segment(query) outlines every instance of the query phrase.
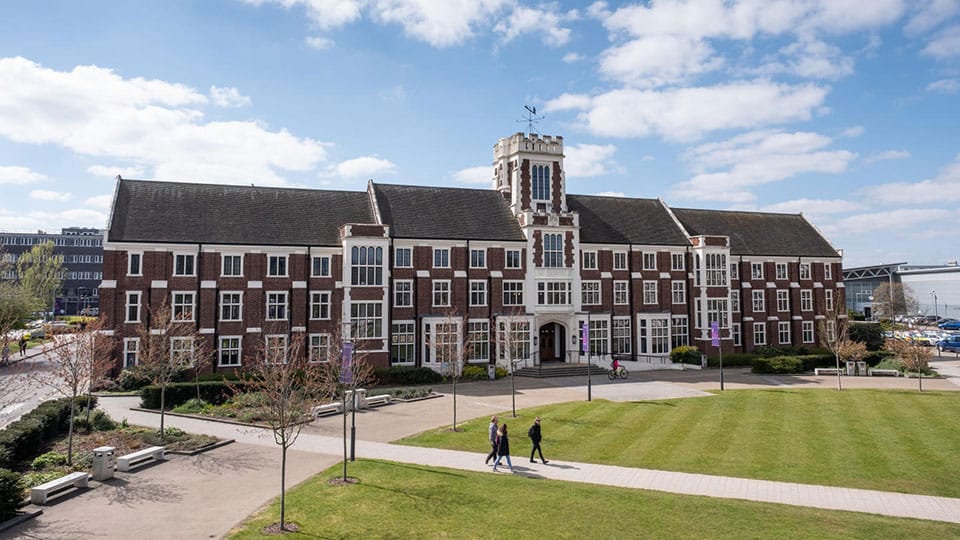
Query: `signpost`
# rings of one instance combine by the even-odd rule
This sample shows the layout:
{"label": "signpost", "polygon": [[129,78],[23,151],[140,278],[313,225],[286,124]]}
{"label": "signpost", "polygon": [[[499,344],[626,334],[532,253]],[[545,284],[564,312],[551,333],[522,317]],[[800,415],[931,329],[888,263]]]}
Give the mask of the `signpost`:
{"label": "signpost", "polygon": [[718,348],[720,372],[720,390],[724,391],[724,377],[722,357],[722,349],[720,341],[719,322],[717,321],[712,321],[710,329],[711,337],[711,345]]}
{"label": "signpost", "polygon": [[589,318],[588,321],[582,325],[582,352],[587,355],[588,365],[587,374],[588,372],[588,401],[592,401],[592,378],[591,374],[592,370],[592,363],[590,354],[589,331]]}

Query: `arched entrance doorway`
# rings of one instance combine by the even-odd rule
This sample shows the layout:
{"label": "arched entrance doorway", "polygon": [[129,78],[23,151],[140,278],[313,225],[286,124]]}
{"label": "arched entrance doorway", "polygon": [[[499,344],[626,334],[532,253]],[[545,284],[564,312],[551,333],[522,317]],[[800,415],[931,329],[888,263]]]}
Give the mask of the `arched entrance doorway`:
{"label": "arched entrance doorway", "polygon": [[561,362],[565,360],[566,346],[565,327],[558,323],[548,323],[540,327],[539,332],[539,356],[541,362]]}

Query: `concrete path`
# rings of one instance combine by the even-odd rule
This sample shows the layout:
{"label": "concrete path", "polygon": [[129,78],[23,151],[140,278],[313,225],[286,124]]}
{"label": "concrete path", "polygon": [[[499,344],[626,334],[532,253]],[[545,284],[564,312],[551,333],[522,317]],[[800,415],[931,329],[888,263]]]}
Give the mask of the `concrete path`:
{"label": "concrete path", "polygon": [[[108,483],[48,507],[40,517],[14,531],[27,537],[48,538],[102,537],[145,538],[221,537],[255,510],[277,495],[279,451],[269,430],[167,415],[167,425],[237,440],[234,444],[194,458],[175,457],[170,462],[117,478],[123,489]],[[960,523],[960,499],[916,495],[569,462],[552,461],[547,465],[531,463],[517,455],[514,474],[538,478],[860,512]],[[356,414],[358,457],[487,472],[492,470],[483,464],[485,433],[478,434],[478,453],[402,446],[388,442],[452,422],[452,396],[448,393],[441,398],[392,405]],[[716,388],[716,372],[650,372],[626,381],[592,380],[592,398],[624,401],[711,396],[702,390]],[[338,462],[343,451],[342,416],[323,418],[306,428],[295,445],[288,478],[288,487]],[[526,426],[530,418],[510,418],[513,398],[509,381],[458,384],[458,421],[498,414],[503,421]],[[517,379],[516,409],[586,399],[586,380],[572,379]],[[726,388],[833,386],[831,377],[757,377],[740,370],[729,370]],[[99,405],[116,419],[127,418],[130,423],[151,426],[160,424],[157,413],[135,411],[139,398],[102,398]],[[890,388],[914,388],[906,381],[889,378],[844,378],[845,389],[855,382]],[[950,381],[940,380],[924,388],[960,389]],[[110,516],[107,523],[93,517],[106,511]],[[450,392],[449,386],[437,386],[437,391]],[[175,529],[160,527],[176,520]],[[20,537],[9,532],[0,539]]]}

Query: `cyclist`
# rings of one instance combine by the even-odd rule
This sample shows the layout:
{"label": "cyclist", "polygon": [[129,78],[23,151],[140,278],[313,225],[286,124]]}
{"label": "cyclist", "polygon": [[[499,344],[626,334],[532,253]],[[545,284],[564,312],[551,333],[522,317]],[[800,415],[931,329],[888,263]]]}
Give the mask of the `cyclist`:
{"label": "cyclist", "polygon": [[614,358],[611,367],[613,372],[616,376],[620,376],[621,375],[623,370],[623,366],[622,366],[617,358]]}

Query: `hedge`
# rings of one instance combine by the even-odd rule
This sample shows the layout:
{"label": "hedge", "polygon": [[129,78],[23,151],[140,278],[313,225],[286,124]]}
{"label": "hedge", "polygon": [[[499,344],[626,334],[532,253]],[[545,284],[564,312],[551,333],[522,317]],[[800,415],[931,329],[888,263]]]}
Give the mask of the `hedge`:
{"label": "hedge", "polygon": [[803,362],[799,357],[793,356],[776,356],[774,357],[758,357],[753,360],[751,367],[753,373],[764,374],[768,374],[775,373],[779,374],[786,373],[799,373],[803,371]]}
{"label": "hedge", "polygon": [[883,335],[883,331],[879,324],[875,323],[851,323],[848,328],[848,334],[851,339],[855,341],[864,343],[869,351],[878,351],[883,349],[885,340]]}
{"label": "hedge", "polygon": [[[17,462],[32,458],[35,452],[44,445],[59,435],[67,431],[69,426],[70,406],[70,398],[63,398],[42,403],[35,409],[0,431],[0,468],[10,468]],[[76,399],[75,411],[82,411],[86,406],[86,396],[81,396]],[[90,407],[95,406],[96,402],[94,397]]]}
{"label": "hedge", "polygon": [[669,354],[672,363],[677,363],[697,365],[701,365],[701,353],[697,348],[690,346],[681,346],[672,349]]}
{"label": "hedge", "polygon": [[[752,360],[758,357],[758,354],[748,353],[731,353],[729,354],[724,354],[722,359],[724,367],[750,367]],[[719,367],[720,364],[718,356],[709,356],[707,360],[708,362],[708,367]]]}
{"label": "hedge", "polygon": [[[246,383],[235,381],[228,382],[221,381],[200,381],[199,386],[201,399],[206,402],[218,405],[225,402],[235,394],[231,385],[242,388]],[[168,383],[165,390],[164,405],[167,411],[197,397],[197,383],[191,382]],[[151,409],[160,409],[161,387],[157,385],[149,385],[140,389],[141,407]]]}
{"label": "hedge", "polygon": [[378,385],[398,386],[407,385],[434,384],[440,383],[443,379],[442,375],[432,369],[423,367],[401,366],[392,366],[388,368],[376,368],[374,373],[377,380]]}
{"label": "hedge", "polygon": [[6,469],[0,468],[0,523],[15,516],[18,510],[27,504],[24,495],[24,488],[21,475]]}

